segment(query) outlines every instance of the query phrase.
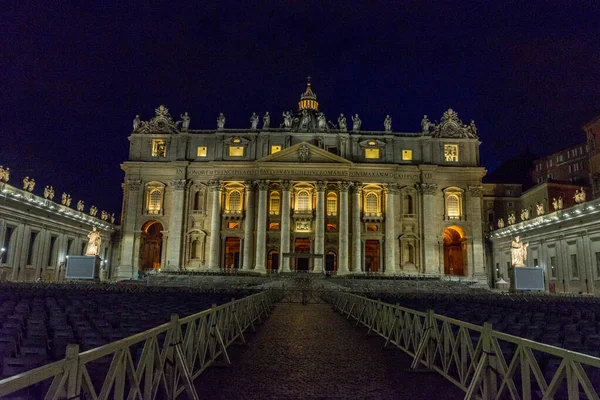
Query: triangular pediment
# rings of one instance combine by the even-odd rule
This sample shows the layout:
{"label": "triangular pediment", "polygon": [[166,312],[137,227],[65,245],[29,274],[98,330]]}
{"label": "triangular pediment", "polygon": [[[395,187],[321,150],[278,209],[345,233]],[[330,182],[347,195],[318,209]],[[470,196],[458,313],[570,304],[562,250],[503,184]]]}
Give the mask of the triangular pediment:
{"label": "triangular pediment", "polygon": [[257,162],[262,163],[320,163],[341,164],[350,165],[352,162],[313,145],[307,142],[302,142],[285,149],[257,160]]}

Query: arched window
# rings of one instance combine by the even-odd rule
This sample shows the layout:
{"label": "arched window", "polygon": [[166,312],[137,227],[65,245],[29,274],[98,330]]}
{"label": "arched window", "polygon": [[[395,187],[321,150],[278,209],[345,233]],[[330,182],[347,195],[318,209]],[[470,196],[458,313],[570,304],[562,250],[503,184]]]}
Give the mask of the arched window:
{"label": "arched window", "polygon": [[272,192],[270,196],[269,211],[270,215],[279,215],[280,213],[280,196],[279,192]]}
{"label": "arched window", "polygon": [[159,188],[150,188],[148,195],[148,201],[147,205],[148,214],[154,214],[152,215],[160,214],[162,206],[162,190]]}
{"label": "arched window", "polygon": [[376,194],[372,192],[366,195],[366,210],[365,210],[367,214],[376,214],[378,211],[378,206],[377,208],[378,202],[378,198]]}
{"label": "arched window", "polygon": [[202,190],[198,190],[195,194],[194,199],[194,210],[197,211],[204,211],[204,193]]}
{"label": "arched window", "polygon": [[461,214],[460,209],[460,199],[458,195],[456,194],[449,194],[446,199],[447,213],[448,218],[452,219],[456,219],[460,218]]}
{"label": "arched window", "polygon": [[242,209],[241,194],[238,190],[234,190],[229,193],[228,206],[228,211],[241,212]]}
{"label": "arched window", "polygon": [[329,192],[327,195],[327,215],[329,216],[333,216],[337,215],[337,195],[333,192]]}
{"label": "arched window", "polygon": [[411,195],[406,193],[403,197],[403,206],[404,214],[414,214],[413,204],[413,200]]}
{"label": "arched window", "polygon": [[310,199],[309,192],[305,190],[302,190],[298,192],[297,197],[297,210],[300,211],[310,211],[310,202],[309,204]]}

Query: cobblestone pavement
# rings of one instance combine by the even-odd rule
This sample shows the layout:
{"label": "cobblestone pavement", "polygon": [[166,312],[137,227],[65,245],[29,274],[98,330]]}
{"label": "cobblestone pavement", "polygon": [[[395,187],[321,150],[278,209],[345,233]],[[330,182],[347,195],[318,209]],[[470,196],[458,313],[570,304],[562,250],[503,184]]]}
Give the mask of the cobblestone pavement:
{"label": "cobblestone pavement", "polygon": [[246,335],[248,346],[230,347],[231,367],[224,368],[216,367],[210,368],[197,379],[196,386],[200,398],[211,399],[435,399],[462,399],[465,393],[436,373],[409,372],[411,358],[399,350],[383,350],[383,338],[365,335],[366,330],[357,328],[340,315],[333,312],[329,305],[278,304],[269,319],[253,333]]}

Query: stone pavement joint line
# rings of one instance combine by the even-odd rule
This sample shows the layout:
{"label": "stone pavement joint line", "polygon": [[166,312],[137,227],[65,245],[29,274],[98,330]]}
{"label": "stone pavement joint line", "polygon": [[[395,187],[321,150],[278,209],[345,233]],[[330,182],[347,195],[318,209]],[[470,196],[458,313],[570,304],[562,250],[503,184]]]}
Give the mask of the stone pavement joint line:
{"label": "stone pavement joint line", "polygon": [[230,353],[233,369],[209,368],[195,381],[199,397],[207,399],[418,399],[462,399],[465,393],[437,373],[413,373],[409,369],[412,359],[402,351],[383,351],[383,339],[376,336],[367,336],[365,329],[356,328],[344,318],[332,311],[330,305],[277,304],[270,318],[253,334],[246,335],[248,346],[232,347]]}

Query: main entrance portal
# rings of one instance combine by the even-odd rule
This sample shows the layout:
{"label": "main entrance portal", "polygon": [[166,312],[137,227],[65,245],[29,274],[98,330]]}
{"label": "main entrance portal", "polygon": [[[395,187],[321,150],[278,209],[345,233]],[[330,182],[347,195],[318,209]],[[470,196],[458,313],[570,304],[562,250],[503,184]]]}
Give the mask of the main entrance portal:
{"label": "main entrance portal", "polygon": [[157,270],[161,268],[162,240],[163,239],[162,234],[163,227],[161,223],[153,220],[145,223],[142,228],[139,257],[139,270]]}
{"label": "main entrance portal", "polygon": [[464,232],[459,226],[450,226],[444,230],[443,234],[444,238],[443,242],[444,254],[444,273],[447,275],[464,276],[465,270],[464,266],[466,249],[465,236]]}
{"label": "main entrance portal", "polygon": [[227,237],[225,241],[225,269],[239,269],[240,249],[241,239],[237,237]]}
{"label": "main entrance portal", "polygon": [[[295,253],[305,253],[310,254],[310,239],[306,238],[297,238],[295,241]],[[307,257],[307,258],[297,256],[295,259],[295,271],[310,271],[310,263],[311,259]]]}
{"label": "main entrance portal", "polygon": [[380,268],[379,269],[380,261],[380,244],[378,240],[367,240],[365,243],[365,272],[378,272]]}

